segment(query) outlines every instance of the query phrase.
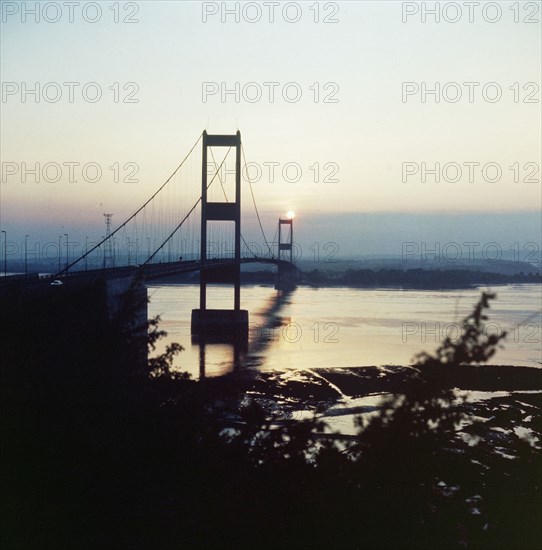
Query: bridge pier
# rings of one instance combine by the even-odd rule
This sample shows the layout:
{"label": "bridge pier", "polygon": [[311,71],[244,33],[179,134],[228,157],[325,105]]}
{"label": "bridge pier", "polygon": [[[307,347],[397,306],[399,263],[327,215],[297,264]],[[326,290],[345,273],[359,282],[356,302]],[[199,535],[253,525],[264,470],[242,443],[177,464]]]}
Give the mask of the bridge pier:
{"label": "bridge pier", "polygon": [[275,290],[279,290],[290,291],[295,289],[297,285],[297,268],[293,265],[279,264],[276,278],[275,283]]}

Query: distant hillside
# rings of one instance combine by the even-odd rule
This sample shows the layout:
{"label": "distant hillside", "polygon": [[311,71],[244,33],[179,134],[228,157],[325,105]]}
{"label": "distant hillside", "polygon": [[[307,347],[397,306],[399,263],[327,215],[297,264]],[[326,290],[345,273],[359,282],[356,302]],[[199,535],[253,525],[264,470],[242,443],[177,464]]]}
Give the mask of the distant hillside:
{"label": "distant hillside", "polygon": [[497,273],[505,275],[513,275],[523,273],[538,273],[542,270],[540,266],[532,263],[503,260],[498,261],[476,260],[469,262],[454,263],[447,261],[422,261],[411,259],[403,261],[399,258],[369,258],[365,259],[349,259],[325,262],[303,261],[295,262],[302,271],[311,271],[315,269],[327,271],[340,272],[363,269],[376,270],[386,269],[399,271],[422,269],[428,271],[469,271],[489,273]]}
{"label": "distant hillside", "polygon": [[512,284],[535,284],[542,283],[540,273],[534,271],[517,273],[510,275],[499,273],[460,269],[438,270],[410,269],[406,270],[394,269],[382,269],[378,270],[364,269],[349,269],[345,271],[321,271],[317,269],[303,273],[302,282],[317,286],[340,285],[362,287],[378,287],[397,286],[409,288],[463,288],[472,286]]}

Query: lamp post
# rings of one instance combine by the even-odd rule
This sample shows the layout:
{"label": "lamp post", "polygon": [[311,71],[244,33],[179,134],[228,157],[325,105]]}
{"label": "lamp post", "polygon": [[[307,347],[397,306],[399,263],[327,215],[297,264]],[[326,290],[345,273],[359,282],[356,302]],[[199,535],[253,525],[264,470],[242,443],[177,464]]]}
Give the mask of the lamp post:
{"label": "lamp post", "polygon": [[5,230],[1,230],[4,235],[4,277],[7,277],[7,233]]}
{"label": "lamp post", "polygon": [[25,235],[25,279],[27,275],[27,242],[29,235]]}
{"label": "lamp post", "polygon": [[87,271],[87,262],[88,244],[88,236],[86,236],[85,241],[85,271]]}
{"label": "lamp post", "polygon": [[66,273],[67,275],[67,270],[69,263],[69,238],[67,233],[63,235],[66,237]]}

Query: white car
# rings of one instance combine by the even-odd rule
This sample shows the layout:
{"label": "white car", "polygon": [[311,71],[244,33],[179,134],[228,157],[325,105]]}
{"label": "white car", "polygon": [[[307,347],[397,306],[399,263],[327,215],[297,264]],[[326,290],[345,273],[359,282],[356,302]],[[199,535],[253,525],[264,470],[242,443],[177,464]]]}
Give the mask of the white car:
{"label": "white car", "polygon": [[62,281],[58,280],[55,280],[50,283],[51,286],[60,286],[64,284]]}

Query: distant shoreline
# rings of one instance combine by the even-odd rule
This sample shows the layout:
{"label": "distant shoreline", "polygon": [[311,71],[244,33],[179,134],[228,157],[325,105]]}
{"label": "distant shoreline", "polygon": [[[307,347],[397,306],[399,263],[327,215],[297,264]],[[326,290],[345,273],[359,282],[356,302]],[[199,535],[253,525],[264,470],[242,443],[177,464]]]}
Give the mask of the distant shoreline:
{"label": "distant shoreline", "polygon": [[[426,285],[420,286],[400,284],[389,284],[385,285],[379,284],[370,285],[366,284],[358,284],[339,282],[315,283],[299,282],[296,287],[302,287],[318,289],[321,288],[345,288],[375,290],[417,290],[421,291],[426,290],[470,290],[482,287],[503,287],[512,285],[519,286],[538,286],[542,285],[542,281],[536,282],[516,282],[486,283],[481,282],[461,285]],[[168,286],[181,285],[186,286],[199,284],[199,280],[181,281],[172,281],[170,277],[162,279],[155,279],[147,286]],[[256,286],[261,286],[274,287],[274,282],[266,281],[242,280],[241,285],[245,287]],[[218,287],[221,284],[217,283]]]}
{"label": "distant shoreline", "polygon": [[[317,269],[310,271],[300,271],[297,282],[297,286],[306,286],[314,288],[327,288],[340,287],[362,289],[446,290],[499,286],[514,284],[542,285],[542,278],[540,272],[534,270],[527,273],[523,272],[512,274],[463,269],[449,270],[428,270],[417,268],[404,270],[400,269],[349,269],[342,271],[321,271]],[[257,271],[242,271],[241,276],[241,284],[246,285],[254,284],[267,285],[274,285],[276,276],[274,272],[266,270]],[[168,278],[156,279],[153,284],[169,284],[174,280],[174,284],[199,284],[199,272],[177,276],[173,279]]]}

